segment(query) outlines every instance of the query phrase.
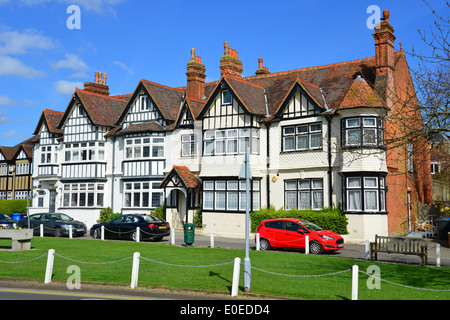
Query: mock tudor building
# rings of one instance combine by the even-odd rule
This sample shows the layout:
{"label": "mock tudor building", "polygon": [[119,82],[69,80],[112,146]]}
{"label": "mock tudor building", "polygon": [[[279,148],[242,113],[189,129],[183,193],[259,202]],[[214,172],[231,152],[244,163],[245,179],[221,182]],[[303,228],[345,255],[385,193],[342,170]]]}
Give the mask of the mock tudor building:
{"label": "mock tudor building", "polygon": [[[86,83],[83,90],[76,90],[65,112],[44,111],[35,132],[41,139],[34,146],[34,165],[33,184],[35,192],[32,211],[62,211],[91,225],[98,219],[99,209],[110,206],[114,212],[131,213],[146,213],[160,205],[164,205],[167,219],[175,228],[192,221],[196,208],[201,208],[205,232],[214,231],[222,235],[240,237],[244,235],[246,202],[250,201],[251,211],[270,206],[316,210],[330,206],[340,206],[349,220],[349,238],[356,241],[404,231],[408,215],[416,212],[418,202],[431,203],[430,165],[423,165],[427,154],[412,142],[393,146],[386,141],[398,130],[405,130],[388,116],[404,104],[397,97],[399,92],[415,92],[403,49],[394,52],[394,31],[389,22],[389,12],[385,10],[383,20],[375,31],[375,57],[274,73],[264,66],[260,57],[255,75],[243,78],[243,65],[237,52],[225,42],[223,55],[220,60],[221,79],[206,83],[206,68],[192,48],[187,68],[187,85],[175,88],[141,79],[133,93],[120,96],[110,96],[105,74],[96,72],[95,83]],[[251,186],[238,177],[247,147],[250,148]],[[250,187],[250,199],[246,199],[246,187]]]}

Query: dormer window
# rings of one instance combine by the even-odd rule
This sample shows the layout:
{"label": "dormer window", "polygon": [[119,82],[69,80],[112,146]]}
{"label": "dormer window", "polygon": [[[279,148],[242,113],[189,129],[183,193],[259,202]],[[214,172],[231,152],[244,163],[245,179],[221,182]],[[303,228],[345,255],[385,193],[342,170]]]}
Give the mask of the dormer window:
{"label": "dormer window", "polygon": [[227,90],[223,90],[222,93],[222,105],[231,104],[232,104],[233,100],[231,92]]}
{"label": "dormer window", "polygon": [[143,111],[148,111],[149,109],[149,105],[148,101],[147,96],[143,95],[139,97],[140,105],[140,110]]}

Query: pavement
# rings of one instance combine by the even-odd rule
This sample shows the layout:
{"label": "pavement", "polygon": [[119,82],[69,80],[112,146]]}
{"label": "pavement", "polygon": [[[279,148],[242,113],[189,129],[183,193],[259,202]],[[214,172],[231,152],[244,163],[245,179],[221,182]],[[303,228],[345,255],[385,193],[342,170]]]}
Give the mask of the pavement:
{"label": "pavement", "polygon": [[[101,294],[114,294],[137,297],[144,297],[152,299],[175,300],[244,300],[248,299],[253,300],[262,299],[269,300],[273,299],[276,300],[284,298],[250,294],[241,294],[234,298],[231,297],[229,292],[207,292],[181,289],[177,290],[160,288],[156,289],[152,289],[140,288],[132,289],[128,286],[122,285],[113,285],[97,283],[82,283],[82,292]],[[65,282],[59,281],[53,281],[49,284],[45,284],[41,281],[37,280],[11,279],[0,279],[0,287],[7,288],[20,288],[61,291],[69,291]],[[440,244],[440,267],[450,267],[450,248],[447,242],[427,239],[429,251],[428,252],[428,266],[436,266],[437,261],[436,256],[436,244]],[[324,253],[324,255],[340,258],[350,258],[358,260],[366,261],[365,245],[351,244],[345,244],[345,249],[336,252]],[[388,254],[378,253],[378,262],[388,263],[407,264],[420,266],[421,261],[419,257],[400,254]],[[245,249],[245,239],[239,239],[222,237],[218,235],[214,237],[214,248]],[[193,247],[211,247],[211,239],[210,235],[204,235],[196,233],[194,239]],[[183,231],[175,232],[175,245],[185,246]],[[281,249],[278,251],[284,251],[293,253],[304,254],[304,250],[294,250]],[[171,245],[171,239],[168,237],[157,243]],[[254,239],[250,239],[250,250],[256,250]],[[88,234],[81,239],[92,239]]]}

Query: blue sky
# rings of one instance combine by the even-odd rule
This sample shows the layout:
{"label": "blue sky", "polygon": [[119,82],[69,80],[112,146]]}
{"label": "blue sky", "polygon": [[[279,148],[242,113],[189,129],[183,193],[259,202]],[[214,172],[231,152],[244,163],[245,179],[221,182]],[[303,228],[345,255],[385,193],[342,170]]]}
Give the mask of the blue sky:
{"label": "blue sky", "polygon": [[[190,57],[190,49],[194,48],[206,66],[207,81],[219,80],[219,60],[223,53],[223,41],[228,41],[231,48],[237,50],[244,65],[244,76],[253,75],[258,66],[258,57],[264,58],[264,65],[274,72],[370,57],[374,55],[373,29],[367,28],[367,21],[373,13],[366,10],[371,4],[391,11],[390,21],[395,30],[397,51],[401,41],[405,50],[427,50],[418,33],[419,29],[429,31],[433,23],[432,11],[420,0],[373,1],[357,0],[281,0],[277,1],[231,0],[224,1],[208,0],[163,0],[159,1],[129,0],[0,0],[0,145],[12,146],[32,136],[43,109],[64,111],[76,86],[82,88],[84,82],[93,81],[95,71],[107,72],[111,95],[132,93],[141,78],[175,87],[186,85],[186,65]],[[67,20],[72,16],[66,10],[71,4],[80,7],[81,29],[68,29]],[[438,12],[449,14],[443,0],[428,0]],[[413,59],[409,58],[410,68],[416,66]]]}

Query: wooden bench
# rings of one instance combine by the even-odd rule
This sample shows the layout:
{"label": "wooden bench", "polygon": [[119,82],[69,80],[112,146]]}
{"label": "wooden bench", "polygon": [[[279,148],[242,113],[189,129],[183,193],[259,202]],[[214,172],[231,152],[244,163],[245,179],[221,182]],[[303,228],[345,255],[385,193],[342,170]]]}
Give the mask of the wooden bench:
{"label": "wooden bench", "polygon": [[377,260],[377,253],[392,253],[410,255],[416,255],[420,257],[422,262],[423,267],[428,263],[428,249],[426,240],[420,239],[411,238],[393,237],[381,236],[375,235],[375,242],[370,242],[370,252],[371,260]]}
{"label": "wooden bench", "polygon": [[10,229],[2,229],[4,230],[0,230],[0,239],[11,239],[12,241],[12,249],[13,251],[17,251],[30,250],[31,248],[31,240],[33,236],[33,230],[27,229],[20,230]]}

